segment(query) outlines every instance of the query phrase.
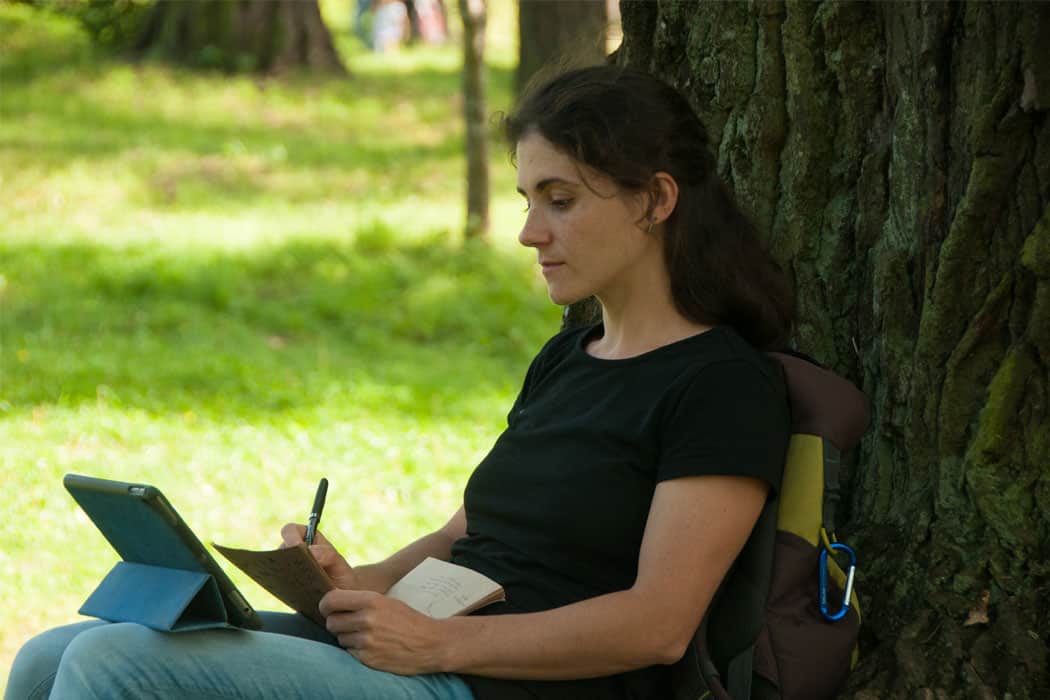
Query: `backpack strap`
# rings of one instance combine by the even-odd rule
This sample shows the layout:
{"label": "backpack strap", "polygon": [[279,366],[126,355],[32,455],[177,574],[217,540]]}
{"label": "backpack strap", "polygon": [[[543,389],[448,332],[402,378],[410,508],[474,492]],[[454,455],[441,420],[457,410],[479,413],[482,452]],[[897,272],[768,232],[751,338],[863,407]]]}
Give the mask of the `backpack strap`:
{"label": "backpack strap", "polygon": [[727,690],[732,698],[750,698],[753,675],[753,666],[755,647],[753,643],[731,660],[728,665],[726,679]]}
{"label": "backpack strap", "polygon": [[838,505],[841,500],[840,474],[841,464],[841,453],[834,444],[829,441],[825,441],[823,448],[824,495],[822,505],[822,525],[824,532],[830,535],[835,532],[836,517]]}
{"label": "backpack strap", "polygon": [[766,503],[747,542],[720,586],[697,633],[693,651],[699,659],[692,665],[701,673],[703,688],[710,694],[697,696],[714,700],[746,700],[751,697],[755,642],[764,625],[766,604],[773,570],[773,555],[780,500],[773,498]]}

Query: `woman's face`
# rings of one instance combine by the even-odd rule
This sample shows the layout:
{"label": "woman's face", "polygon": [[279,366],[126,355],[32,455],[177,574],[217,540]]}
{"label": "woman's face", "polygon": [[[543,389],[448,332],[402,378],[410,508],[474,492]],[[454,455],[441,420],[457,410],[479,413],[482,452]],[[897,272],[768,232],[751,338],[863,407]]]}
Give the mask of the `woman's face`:
{"label": "woman's face", "polygon": [[647,233],[644,220],[646,197],[624,193],[606,176],[578,163],[537,133],[531,131],[517,143],[518,189],[528,203],[526,220],[518,238],[522,245],[535,248],[552,301],[558,304],[569,304],[594,294],[604,302],[632,293],[632,282],[638,280],[642,261],[661,260],[659,237]]}

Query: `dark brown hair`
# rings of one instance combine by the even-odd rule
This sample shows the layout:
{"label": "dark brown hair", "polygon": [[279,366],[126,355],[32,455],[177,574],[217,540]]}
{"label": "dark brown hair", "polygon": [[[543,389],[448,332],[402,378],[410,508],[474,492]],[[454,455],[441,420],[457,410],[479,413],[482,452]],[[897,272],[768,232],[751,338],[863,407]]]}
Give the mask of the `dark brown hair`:
{"label": "dark brown hair", "polygon": [[651,191],[654,173],[667,172],[679,184],[679,201],[665,224],[664,255],[671,281],[672,296],[679,313],[699,323],[729,325],[758,349],[783,348],[791,331],[795,312],[794,295],[786,276],[762,244],[752,221],[738,206],[732,193],[719,178],[707,131],[684,96],[669,85],[646,73],[621,67],[599,66],[569,71],[529,91],[515,112],[503,119],[504,131],[512,151],[523,136],[535,132],[576,160],[604,174],[629,193]]}

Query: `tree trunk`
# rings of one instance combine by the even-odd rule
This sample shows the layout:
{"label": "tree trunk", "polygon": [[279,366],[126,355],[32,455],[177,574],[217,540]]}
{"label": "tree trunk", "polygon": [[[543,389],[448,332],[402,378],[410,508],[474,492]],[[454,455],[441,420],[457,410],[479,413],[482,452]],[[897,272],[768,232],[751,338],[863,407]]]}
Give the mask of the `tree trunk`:
{"label": "tree trunk", "polygon": [[270,73],[299,69],[345,74],[346,70],[336,52],[316,0],[158,0],[135,47],[141,55],[202,68]]}
{"label": "tree trunk", "polygon": [[873,401],[873,425],[847,472],[847,507],[838,532],[860,552],[859,587],[865,618],[862,655],[848,698],[1050,698],[1047,644],[1050,637],[1050,121],[1050,5],[1039,3],[698,3],[688,0],[622,3],[624,43],[617,60],[661,75],[689,95],[715,141],[720,171],[750,208],[796,285],[800,306],[796,345],[856,381]]}
{"label": "tree trunk", "polygon": [[489,229],[489,178],[487,149],[485,69],[484,58],[486,22],[486,9],[484,0],[458,0],[464,29],[463,42],[464,54],[463,83],[467,165],[467,213],[466,238],[484,237]]}
{"label": "tree trunk", "polygon": [[606,0],[519,0],[519,62],[516,78],[517,91],[519,95],[531,78],[542,70],[557,70],[602,63],[606,56],[605,46],[607,22]]}

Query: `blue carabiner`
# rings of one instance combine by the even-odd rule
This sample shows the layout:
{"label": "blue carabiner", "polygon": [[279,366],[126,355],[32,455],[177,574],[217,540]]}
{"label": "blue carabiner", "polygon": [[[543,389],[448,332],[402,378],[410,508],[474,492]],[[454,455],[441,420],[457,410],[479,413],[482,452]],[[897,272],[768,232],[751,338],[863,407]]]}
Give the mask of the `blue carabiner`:
{"label": "blue carabiner", "polygon": [[[829,621],[836,621],[842,619],[849,611],[857,559],[856,554],[852,548],[847,545],[835,542],[830,543],[830,547],[821,547],[819,559],[819,603],[821,614]],[[830,550],[837,550],[846,553],[850,559],[846,573],[846,583],[841,607],[837,612],[829,613],[827,600],[828,584],[828,569],[827,560]]]}

